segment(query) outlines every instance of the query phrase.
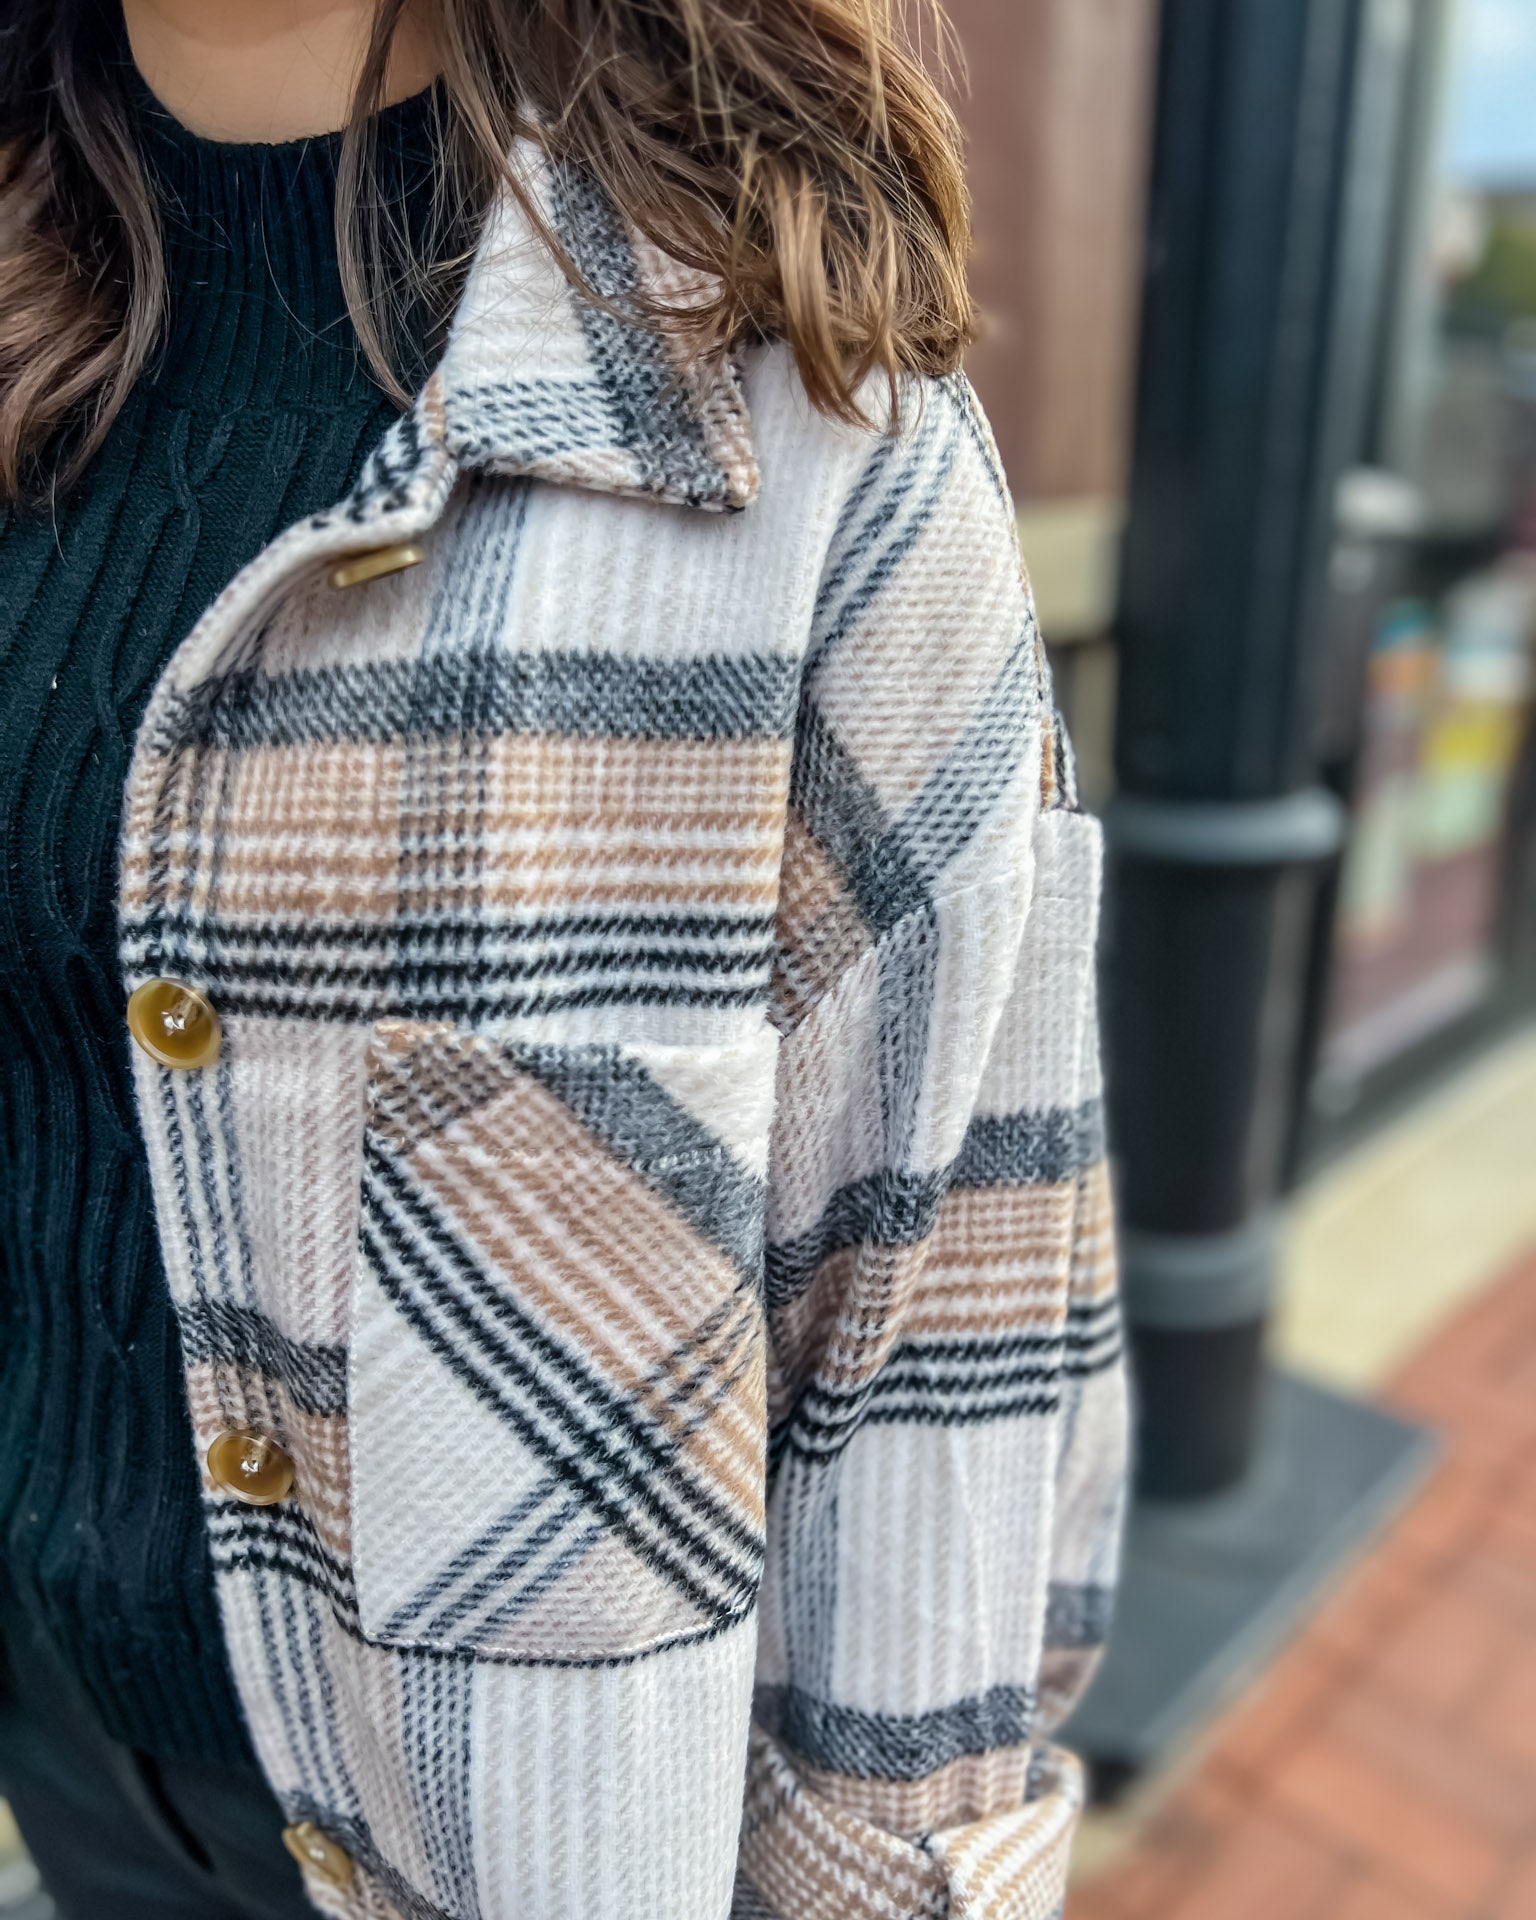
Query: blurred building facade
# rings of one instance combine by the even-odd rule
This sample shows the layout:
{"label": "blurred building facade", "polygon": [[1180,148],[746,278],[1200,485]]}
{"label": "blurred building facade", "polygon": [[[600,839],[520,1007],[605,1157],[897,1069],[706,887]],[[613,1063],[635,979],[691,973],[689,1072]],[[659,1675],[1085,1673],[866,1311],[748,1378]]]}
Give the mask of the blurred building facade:
{"label": "blurred building facade", "polygon": [[1102,805],[1109,792],[1114,693],[1112,632],[1129,474],[1158,0],[952,0],[949,10],[963,57],[960,109],[969,139],[977,244],[974,277],[985,329],[968,365],[989,410],[1020,510],[1021,536],[1064,695],[1072,706],[1084,787],[1091,804]]}
{"label": "blurred building facade", "polygon": [[[1529,826],[1528,717],[1536,535],[1536,114],[1536,10],[1517,0],[1386,0],[1374,8],[1381,85],[1391,92],[1388,164],[1363,183],[1382,231],[1381,283],[1361,423],[1339,498],[1341,592],[1318,759],[1352,806],[1327,978],[1319,983],[1320,1043],[1305,1116],[1320,1139],[1361,1104],[1446,1030],[1481,1031],[1474,1016],[1523,992]],[[970,359],[1018,499],[1024,547],[1093,804],[1102,808],[1112,791],[1115,618],[1129,479],[1159,10],[1158,0],[950,0],[964,68],[960,106],[970,144],[984,336]],[[1363,543],[1371,549],[1368,631],[1351,624]]]}
{"label": "blurred building facade", "polygon": [[[1019,501],[1021,532],[1089,802],[1109,815],[1108,1070],[1125,1220],[1128,1296],[1142,1387],[1144,1506],[1121,1631],[1130,1686],[1179,1657],[1156,1641],[1184,1601],[1154,1568],[1161,1503],[1232,1488],[1231,1544],[1280,1570],[1317,1546],[1293,1530],[1358,1523],[1413,1452],[1411,1439],[1271,1381],[1261,1358],[1281,1204],[1314,1169],[1536,1007],[1536,758],[1531,717],[1536,608],[1536,27],[1526,0],[951,0],[969,83],[960,103],[972,150],[979,290],[988,330],[971,361]],[[1303,1470],[1263,1453],[1309,1445],[1306,1429],[1329,1430],[1342,1503],[1331,1519],[1243,1507],[1242,1485]],[[1224,1546],[1173,1518],[1168,1563],[1207,1552],[1207,1587],[1221,1580]]]}

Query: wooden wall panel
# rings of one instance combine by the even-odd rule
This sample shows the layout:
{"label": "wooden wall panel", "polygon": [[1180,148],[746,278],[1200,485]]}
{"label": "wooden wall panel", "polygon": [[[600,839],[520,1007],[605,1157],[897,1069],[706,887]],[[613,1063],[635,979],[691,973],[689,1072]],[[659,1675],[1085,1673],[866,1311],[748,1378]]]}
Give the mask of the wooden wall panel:
{"label": "wooden wall panel", "polygon": [[974,278],[987,326],[969,364],[995,425],[1014,488],[1022,501],[1119,498],[1125,484],[1139,285],[1156,0],[948,0],[969,80],[959,104],[969,143],[977,238]]}

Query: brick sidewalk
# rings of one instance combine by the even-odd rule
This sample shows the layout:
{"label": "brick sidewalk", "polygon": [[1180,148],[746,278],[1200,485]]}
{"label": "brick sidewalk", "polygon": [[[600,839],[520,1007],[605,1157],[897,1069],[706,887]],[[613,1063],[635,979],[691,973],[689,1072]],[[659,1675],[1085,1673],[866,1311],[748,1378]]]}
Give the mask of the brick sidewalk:
{"label": "brick sidewalk", "polygon": [[1399,1374],[1386,1397],[1394,1407],[1435,1424],[1447,1449],[1442,1465],[1411,1509],[1261,1681],[1214,1730],[1203,1760],[1156,1814],[1128,1856],[1071,1894],[1066,1920],[1536,1920],[1536,1256],[1484,1295]]}

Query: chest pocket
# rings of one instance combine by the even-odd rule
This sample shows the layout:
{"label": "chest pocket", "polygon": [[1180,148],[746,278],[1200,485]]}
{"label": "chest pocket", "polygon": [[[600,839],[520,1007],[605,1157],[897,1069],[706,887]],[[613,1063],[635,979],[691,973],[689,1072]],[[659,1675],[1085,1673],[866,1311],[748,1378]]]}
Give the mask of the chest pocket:
{"label": "chest pocket", "polygon": [[363,1180],[353,1287],[348,1390],[353,1564],[363,1633],[379,1643],[461,1649],[523,1660],[604,1661],[707,1634],[752,1608],[762,1563],[765,1420],[761,1273],[762,1159],[772,1101],[773,1035],[741,1047],[558,1046],[503,1043],[434,1024],[386,1023],[371,1042]]}

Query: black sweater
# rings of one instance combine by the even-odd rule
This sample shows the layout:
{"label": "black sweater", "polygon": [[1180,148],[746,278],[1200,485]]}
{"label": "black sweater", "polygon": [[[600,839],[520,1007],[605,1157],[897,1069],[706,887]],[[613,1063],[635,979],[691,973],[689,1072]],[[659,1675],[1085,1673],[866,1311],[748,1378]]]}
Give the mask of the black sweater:
{"label": "black sweater", "polygon": [[[164,348],[82,481],[49,512],[0,508],[0,1626],[24,1609],[81,1682],[108,1733],[149,1753],[214,1762],[249,1759],[249,1746],[225,1659],[208,1565],[175,1323],[156,1240],[146,1161],[133,1108],[115,932],[116,858],[123,790],[134,734],[158,675],[207,603],[284,526],[342,496],[395,412],[362,363],[341,290],[333,229],[337,138],[274,147],[221,145],[192,137],[158,108],[131,70],[124,77],[162,214],[171,310]],[[429,202],[430,95],[382,116],[380,156],[416,230]]]}

